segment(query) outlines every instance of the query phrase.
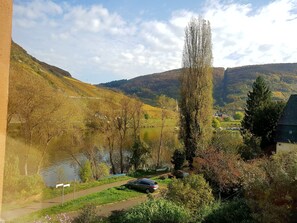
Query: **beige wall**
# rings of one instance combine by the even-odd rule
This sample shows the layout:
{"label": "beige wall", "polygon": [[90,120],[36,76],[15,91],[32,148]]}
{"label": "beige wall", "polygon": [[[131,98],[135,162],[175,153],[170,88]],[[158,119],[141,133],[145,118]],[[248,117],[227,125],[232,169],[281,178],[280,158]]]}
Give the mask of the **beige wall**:
{"label": "beige wall", "polygon": [[297,144],[289,143],[278,142],[276,148],[276,152],[284,152],[293,151],[297,151]]}
{"label": "beige wall", "polygon": [[[0,214],[2,209],[2,203],[3,181],[4,160],[5,154],[6,135],[7,117],[8,92],[9,70],[10,55],[11,41],[12,17],[12,0],[0,0],[0,81],[1,79],[0,86]],[[1,220],[1,214],[0,217]]]}

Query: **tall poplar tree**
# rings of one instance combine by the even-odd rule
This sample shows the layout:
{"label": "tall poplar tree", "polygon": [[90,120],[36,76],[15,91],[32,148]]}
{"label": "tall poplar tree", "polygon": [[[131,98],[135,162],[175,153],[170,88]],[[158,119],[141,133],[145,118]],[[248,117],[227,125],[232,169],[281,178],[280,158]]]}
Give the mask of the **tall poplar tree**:
{"label": "tall poplar tree", "polygon": [[202,149],[206,146],[210,139],[212,134],[212,129],[211,125],[212,119],[212,108],[213,104],[212,91],[212,51],[211,30],[209,22],[200,17],[198,18],[192,18],[185,30],[185,35],[182,66],[184,68],[180,78],[181,83],[180,118],[180,136],[183,141],[185,148],[186,159],[188,160],[190,168],[191,168],[197,149]]}

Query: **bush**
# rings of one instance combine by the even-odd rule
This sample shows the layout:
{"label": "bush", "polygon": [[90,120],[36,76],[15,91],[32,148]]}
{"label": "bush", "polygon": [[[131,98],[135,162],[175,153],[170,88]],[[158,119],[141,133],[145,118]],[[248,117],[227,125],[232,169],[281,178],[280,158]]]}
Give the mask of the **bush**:
{"label": "bush", "polygon": [[212,127],[215,129],[217,129],[221,127],[221,123],[220,122],[217,118],[213,118],[212,123]]}
{"label": "bush", "polygon": [[183,205],[192,211],[196,212],[211,204],[214,200],[211,188],[205,180],[202,175],[195,175],[193,174],[188,176],[181,180],[179,179],[174,179],[168,186],[168,191],[166,195],[166,199],[179,203],[181,205]]}
{"label": "bush", "polygon": [[110,172],[110,167],[105,163],[100,163],[96,168],[96,172],[97,172],[96,176],[99,178],[103,178],[109,176]]}
{"label": "bush", "polygon": [[97,217],[96,211],[96,207],[94,205],[90,204],[89,204],[85,206],[84,206],[79,215],[75,218],[74,217],[73,223],[98,223],[102,222],[102,220],[98,215]]}
{"label": "bush", "polygon": [[250,177],[246,180],[244,188],[245,190],[245,195],[251,208],[253,217],[259,222],[276,222],[280,223],[291,222],[296,222],[294,218],[297,212],[297,195],[296,191],[297,185],[297,152],[290,153],[280,153],[272,156],[270,160],[263,160],[259,167],[264,171],[262,175],[257,174],[256,177]]}
{"label": "bush", "polygon": [[213,147],[217,149],[218,150],[226,152],[231,153],[237,154],[239,149],[243,144],[243,142],[242,137],[238,131],[218,131],[213,135],[212,142]]}
{"label": "bush", "polygon": [[261,156],[263,154],[260,146],[261,140],[259,137],[253,136],[250,132],[246,131],[242,131],[242,133],[241,133],[243,138],[244,144],[241,146],[240,147],[238,151],[241,156],[244,160],[249,160],[254,159]]}
{"label": "bush", "polygon": [[198,157],[194,159],[194,166],[196,171],[203,174],[205,178],[210,184],[215,194],[216,194],[220,197],[221,195],[227,197],[233,194],[240,189],[242,184],[242,180],[243,170],[242,171],[243,162],[238,155],[231,153],[227,153],[222,151],[218,151],[212,148],[208,149],[200,152]]}
{"label": "bush", "polygon": [[5,192],[10,193],[12,193],[19,190],[19,182],[21,177],[19,169],[19,160],[17,156],[14,156],[8,155],[5,161],[4,176],[3,188]]}
{"label": "bush", "polygon": [[43,190],[45,187],[43,180],[41,176],[37,174],[33,175],[27,176],[22,176],[20,181],[19,184],[19,188],[21,189],[21,193],[23,196],[27,196],[40,194],[44,191]]}
{"label": "bush", "polygon": [[185,153],[182,151],[178,149],[176,149],[173,154],[172,158],[171,163],[174,164],[174,170],[180,170],[182,167],[184,163],[185,159]]}
{"label": "bush", "polygon": [[79,175],[82,182],[87,182],[91,180],[93,176],[92,175],[91,165],[89,161],[87,160],[84,164],[80,170],[80,171]]}
{"label": "bush", "polygon": [[117,218],[113,218],[112,223],[133,223],[137,222],[146,223],[187,223],[189,219],[189,215],[188,211],[184,208],[170,201],[162,199],[156,200],[150,200],[139,205],[133,208],[122,214]]}
{"label": "bush", "polygon": [[244,116],[245,115],[241,112],[236,112],[233,117],[235,121],[236,120],[242,120]]}
{"label": "bush", "polygon": [[223,203],[219,203],[218,207],[213,208],[212,212],[207,216],[205,218],[202,223],[250,223],[254,222],[251,216],[251,212],[249,207],[244,199],[235,199],[237,200],[228,201]]}
{"label": "bush", "polygon": [[223,121],[228,122],[232,121],[231,120],[231,118],[229,117],[225,117],[224,116]]}

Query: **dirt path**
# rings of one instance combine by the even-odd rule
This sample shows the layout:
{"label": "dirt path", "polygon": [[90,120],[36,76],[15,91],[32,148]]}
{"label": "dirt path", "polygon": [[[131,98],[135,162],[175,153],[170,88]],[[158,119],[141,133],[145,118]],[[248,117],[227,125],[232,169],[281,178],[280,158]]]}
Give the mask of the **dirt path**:
{"label": "dirt path", "polygon": [[[5,220],[10,220],[38,211],[42,209],[51,207],[59,204],[63,201],[61,197],[57,197],[55,198],[39,202],[35,202],[27,206],[20,208],[8,211],[2,213],[2,218]],[[75,194],[71,193],[71,194],[64,195],[64,202],[65,202],[84,196],[97,192],[99,192],[113,187],[120,186],[127,183],[130,180],[126,180],[124,181],[123,181],[107,184],[92,188],[76,192],[75,193]]]}
{"label": "dirt path", "polygon": [[[99,206],[96,208],[96,212],[98,216],[106,217],[110,216],[110,215],[113,211],[117,211],[126,210],[143,202],[147,200],[148,198],[146,194],[141,195],[141,196],[133,198],[126,200],[120,201],[115,203],[111,203]],[[80,211],[76,211],[74,212],[64,213],[67,215],[72,218],[73,218],[79,215]]]}

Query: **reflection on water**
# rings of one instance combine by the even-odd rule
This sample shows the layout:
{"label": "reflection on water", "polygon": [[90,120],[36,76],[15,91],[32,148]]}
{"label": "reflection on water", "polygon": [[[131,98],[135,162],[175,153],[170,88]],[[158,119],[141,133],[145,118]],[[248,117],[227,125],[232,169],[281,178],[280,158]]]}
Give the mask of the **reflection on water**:
{"label": "reflection on water", "polygon": [[[67,158],[62,160],[56,161],[50,166],[45,168],[40,172],[43,178],[46,185],[49,186],[54,187],[56,184],[76,181],[80,181],[79,172],[79,167],[78,163],[74,161],[71,157]],[[151,149],[151,157],[146,162],[148,166],[155,166],[155,162],[157,158],[157,149],[159,145],[160,128],[147,128],[145,129],[141,129],[141,137],[144,142],[148,144]],[[176,132],[174,132],[173,128],[165,128],[163,135],[163,148],[161,154],[161,164],[165,166],[171,165],[171,156],[174,149],[178,141]],[[97,152],[100,161],[105,162],[110,165],[109,156],[108,151],[101,150]],[[76,158],[80,163],[84,163],[87,159],[83,153],[76,154]],[[129,151],[125,151],[124,153],[125,161],[131,155]],[[117,149],[114,153],[114,159],[118,159]]]}
{"label": "reflection on water", "polygon": [[[54,186],[58,183],[61,183],[74,181],[78,181],[80,180],[79,175],[79,166],[73,159],[69,158],[62,161],[57,162],[51,166],[43,169],[41,172],[41,174],[43,178],[46,185],[47,186]],[[86,159],[86,158],[83,154],[79,154],[75,156],[79,161],[83,163]]]}

